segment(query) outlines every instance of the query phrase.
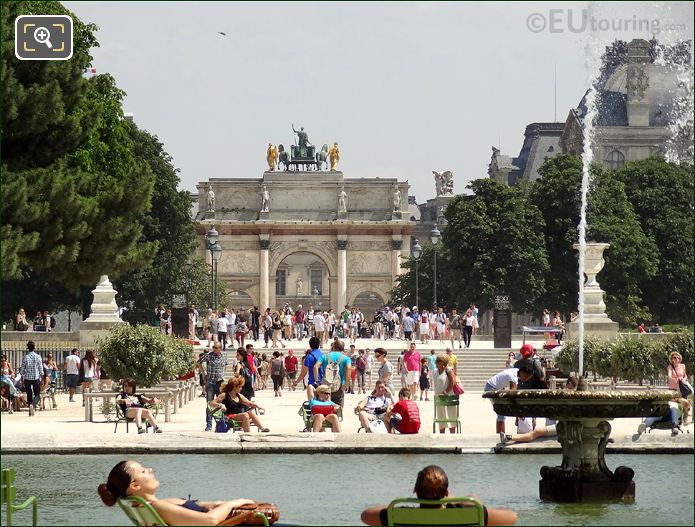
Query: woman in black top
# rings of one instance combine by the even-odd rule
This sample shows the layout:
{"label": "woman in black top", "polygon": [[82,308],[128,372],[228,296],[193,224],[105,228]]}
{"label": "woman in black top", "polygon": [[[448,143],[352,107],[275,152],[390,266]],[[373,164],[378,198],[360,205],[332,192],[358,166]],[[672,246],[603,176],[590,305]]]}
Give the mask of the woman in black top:
{"label": "woman in black top", "polygon": [[222,389],[220,395],[209,404],[212,410],[220,407],[224,407],[224,413],[228,419],[233,419],[240,423],[244,432],[249,432],[251,423],[258,427],[259,431],[264,432],[269,432],[269,429],[263,426],[257,414],[251,411],[253,409],[264,410],[260,406],[252,402],[240,393],[245,382],[244,377],[232,377]]}

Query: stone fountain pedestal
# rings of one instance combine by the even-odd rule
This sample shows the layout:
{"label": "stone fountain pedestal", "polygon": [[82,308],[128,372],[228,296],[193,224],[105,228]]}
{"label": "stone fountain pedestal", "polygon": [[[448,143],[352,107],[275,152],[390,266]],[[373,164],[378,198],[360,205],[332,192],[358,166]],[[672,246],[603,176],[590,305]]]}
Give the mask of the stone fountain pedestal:
{"label": "stone fountain pedestal", "polygon": [[[618,323],[611,320],[605,312],[606,306],[603,299],[605,292],[601,289],[596,277],[606,264],[602,254],[611,244],[603,243],[586,242],[585,269],[586,280],[584,288],[584,335],[589,336],[596,336],[609,339],[617,336],[619,329]],[[566,324],[567,337],[577,337],[579,324],[577,321]],[[574,244],[573,248],[579,251],[579,244]]]}
{"label": "stone fountain pedestal", "polygon": [[556,502],[582,502],[609,500],[634,501],[635,492],[634,471],[628,467],[621,466],[612,471],[606,465],[605,452],[611,429],[608,420],[619,417],[644,417],[665,415],[669,410],[668,402],[674,396],[672,391],[621,392],[600,392],[553,390],[502,390],[483,394],[484,398],[490,398],[495,412],[501,415],[520,417],[548,417],[557,420],[558,439],[562,448],[562,463],[558,466],[543,466],[540,471],[539,493],[541,499]]}

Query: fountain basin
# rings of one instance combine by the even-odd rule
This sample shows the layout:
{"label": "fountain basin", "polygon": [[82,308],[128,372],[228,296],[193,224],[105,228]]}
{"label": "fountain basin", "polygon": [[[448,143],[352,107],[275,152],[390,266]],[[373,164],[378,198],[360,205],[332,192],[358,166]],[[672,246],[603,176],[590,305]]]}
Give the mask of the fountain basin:
{"label": "fountain basin", "polygon": [[557,420],[558,439],[562,448],[562,464],[554,467],[543,466],[540,471],[539,493],[541,499],[559,502],[578,502],[612,500],[634,501],[635,492],[634,471],[628,467],[620,466],[614,471],[609,470],[605,462],[605,451],[611,429],[608,420],[620,417],[653,417],[665,415],[669,410],[669,402],[676,393],[670,391],[616,392],[553,390],[500,390],[484,393],[483,397],[491,400],[495,412],[501,415],[517,417],[545,417]]}

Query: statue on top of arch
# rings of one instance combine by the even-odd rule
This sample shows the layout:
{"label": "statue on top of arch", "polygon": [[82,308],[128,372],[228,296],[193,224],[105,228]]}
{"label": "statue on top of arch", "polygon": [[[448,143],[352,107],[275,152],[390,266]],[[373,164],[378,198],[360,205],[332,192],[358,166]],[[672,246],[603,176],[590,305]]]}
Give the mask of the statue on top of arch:
{"label": "statue on top of arch", "polygon": [[453,173],[447,170],[442,172],[432,171],[434,175],[435,180],[436,192],[436,197],[443,196],[453,196]]}

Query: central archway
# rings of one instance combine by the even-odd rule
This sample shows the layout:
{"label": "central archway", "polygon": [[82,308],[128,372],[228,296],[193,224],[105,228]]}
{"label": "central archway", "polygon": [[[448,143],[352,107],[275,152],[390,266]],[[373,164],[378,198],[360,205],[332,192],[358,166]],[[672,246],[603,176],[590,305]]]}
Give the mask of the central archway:
{"label": "central archway", "polygon": [[305,309],[311,304],[314,308],[325,310],[331,307],[331,277],[328,266],[322,257],[311,251],[305,250],[299,250],[290,253],[280,260],[274,268],[274,272],[270,278],[271,282],[270,292],[275,295],[273,304],[278,309],[288,304],[295,310],[301,304]]}

